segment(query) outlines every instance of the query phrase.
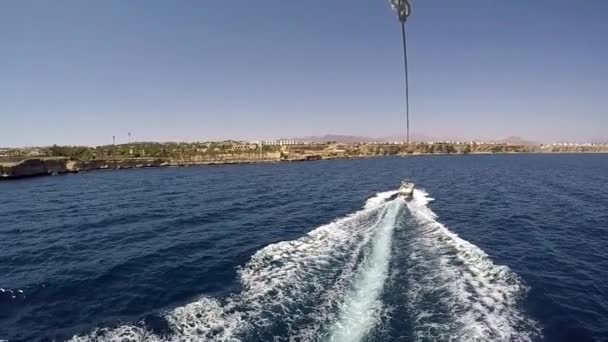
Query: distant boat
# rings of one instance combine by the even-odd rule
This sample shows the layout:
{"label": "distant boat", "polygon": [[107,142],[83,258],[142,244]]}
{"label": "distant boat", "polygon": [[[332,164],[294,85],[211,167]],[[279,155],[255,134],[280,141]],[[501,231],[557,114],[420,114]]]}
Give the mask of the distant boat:
{"label": "distant boat", "polygon": [[399,195],[404,197],[406,198],[410,198],[413,196],[413,192],[415,187],[415,184],[411,181],[407,179],[403,180],[400,187],[398,191]]}

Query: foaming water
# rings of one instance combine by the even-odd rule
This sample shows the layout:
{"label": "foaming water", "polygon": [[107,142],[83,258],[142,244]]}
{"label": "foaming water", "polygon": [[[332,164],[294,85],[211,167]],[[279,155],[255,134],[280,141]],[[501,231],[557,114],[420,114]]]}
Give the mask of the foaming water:
{"label": "foaming water", "polygon": [[[406,202],[400,197],[394,198],[395,191],[381,193],[368,200],[362,210],[312,231],[300,239],[272,244],[258,251],[239,271],[241,291],[225,298],[202,297],[196,301],[172,310],[164,315],[169,330],[163,334],[155,333],[143,323],[95,330],[90,335],[73,337],[72,341],[120,341],[124,340],[169,341],[185,340],[254,341],[262,340],[355,341],[369,340],[373,331],[376,340],[388,338],[378,328],[383,318],[389,317],[393,320],[413,320],[413,340],[460,340],[529,341],[540,334],[537,325],[520,310],[519,303],[527,291],[520,278],[505,266],[496,266],[482,250],[457,236],[436,220],[437,216],[428,206],[431,199],[424,190],[416,190],[412,200]],[[394,281],[387,282],[391,265],[392,240],[396,227],[409,236],[409,245],[400,247],[409,260],[403,271],[409,285],[404,293],[396,292]],[[383,303],[383,291],[406,302],[412,317],[387,314],[390,305]],[[407,217],[410,224],[398,225]]]}
{"label": "foaming water", "polygon": [[[127,339],[134,340],[167,341],[190,339],[229,341],[249,340],[320,339],[325,326],[338,318],[330,334],[330,339],[353,341],[348,336],[360,338],[373,326],[374,317],[381,306],[378,302],[378,295],[382,290],[388,267],[391,234],[402,200],[387,201],[395,191],[381,193],[367,201],[363,210],[316,229],[298,240],[281,242],[267,246],[254,254],[250,261],[239,270],[241,287],[241,292],[224,299],[203,297],[196,301],[173,310],[165,315],[170,331],[164,336],[156,335],[143,325],[126,325],[115,328],[101,328],[86,336],[74,336],[72,341],[117,341]],[[359,319],[366,321],[365,325],[356,325]],[[336,316],[337,308],[341,308],[340,314]]]}
{"label": "foaming water", "polygon": [[8,289],[0,288],[0,301],[3,297],[9,299],[25,298],[25,294],[23,290],[19,289],[16,290],[12,289]]}
{"label": "foaming water", "polygon": [[537,324],[521,311],[519,303],[526,293],[527,289],[518,276],[505,266],[495,265],[485,252],[476,246],[464,240],[436,220],[437,216],[427,205],[432,200],[424,190],[416,190],[413,199],[407,205],[415,221],[413,238],[410,245],[409,257],[413,266],[410,272],[411,288],[408,294],[408,304],[415,315],[415,336],[421,340],[512,341],[530,341],[540,333]]}
{"label": "foaming water", "polygon": [[[360,319],[349,337],[366,341],[510,340],[599,341],[608,340],[608,284],[604,278],[608,271],[608,210],[608,155],[492,155],[388,158],[191,168],[167,168],[79,174],[31,179],[15,182],[0,182],[3,201],[0,207],[0,341],[62,341],[77,335],[75,339],[109,341],[324,341],[338,337],[339,326]],[[408,204],[392,201],[392,192],[371,196],[381,189],[390,189],[407,176],[438,199],[432,203],[427,193],[419,191]]]}
{"label": "foaming water", "polygon": [[381,221],[378,233],[374,241],[370,255],[366,257],[360,270],[355,279],[353,288],[346,297],[344,302],[340,309],[339,319],[331,329],[330,341],[361,341],[377,323],[380,317],[380,312],[382,308],[382,304],[379,298],[385,284],[388,274],[391,246],[391,239],[398,211],[403,202],[400,197],[388,205],[385,219]]}

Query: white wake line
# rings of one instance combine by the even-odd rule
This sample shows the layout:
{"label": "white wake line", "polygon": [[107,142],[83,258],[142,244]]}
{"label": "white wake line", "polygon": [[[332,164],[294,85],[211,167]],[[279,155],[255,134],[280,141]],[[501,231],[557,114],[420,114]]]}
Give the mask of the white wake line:
{"label": "white wake line", "polygon": [[[452,232],[442,224],[436,221],[437,215],[427,206],[432,199],[423,190],[416,190],[412,201],[407,204],[413,217],[419,221],[417,247],[421,253],[430,253],[437,263],[434,267],[428,270],[429,274],[424,283],[419,284],[421,291],[434,291],[435,282],[440,279],[442,284],[451,294],[445,301],[452,314],[452,323],[446,332],[451,338],[457,340],[530,341],[539,331],[537,324],[518,309],[519,301],[527,289],[518,276],[506,266],[496,265],[483,250]],[[439,326],[429,321],[428,326]],[[422,313],[422,320],[428,313]]]}
{"label": "white wake line", "polygon": [[[243,291],[223,301],[208,297],[203,297],[191,303],[168,312],[165,317],[169,324],[170,336],[157,336],[140,325],[125,325],[114,328],[100,328],[85,336],[73,336],[72,341],[120,341],[126,338],[138,341],[171,341],[194,340],[238,341],[240,333],[253,326],[263,326],[272,322],[260,316],[269,307],[280,306],[294,299],[289,293],[294,291],[297,296],[307,296],[302,287],[302,280],[310,270],[319,272],[333,257],[336,252],[351,256],[354,252],[350,248],[361,249],[363,243],[367,244],[378,222],[370,226],[370,215],[386,206],[387,200],[397,191],[387,191],[368,199],[363,209],[350,215],[315,229],[300,239],[272,244],[256,252],[248,263],[242,267],[239,273]],[[385,257],[380,254],[377,259]]]}
{"label": "white wake line", "polygon": [[341,307],[339,319],[332,327],[328,340],[335,342],[352,342],[361,341],[378,322],[382,304],[379,299],[385,285],[388,273],[391,250],[392,236],[399,207],[403,202],[402,198],[388,204],[385,210],[383,219],[378,224],[376,235],[371,252],[364,261],[355,279],[354,286],[346,297]]}

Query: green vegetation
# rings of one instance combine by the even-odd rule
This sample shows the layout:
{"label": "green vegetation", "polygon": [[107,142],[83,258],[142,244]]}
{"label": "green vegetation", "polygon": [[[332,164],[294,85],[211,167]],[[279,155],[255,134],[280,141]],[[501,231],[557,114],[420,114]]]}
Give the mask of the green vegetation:
{"label": "green vegetation", "polygon": [[112,145],[107,145],[94,147],[76,146],[61,146],[55,145],[48,147],[20,149],[12,149],[7,152],[7,157],[64,157],[81,161],[104,159],[147,158],[183,158],[188,159],[196,156],[207,157],[212,157],[221,155],[276,152],[280,151],[280,146],[264,146],[260,149],[258,145],[245,144],[233,141],[222,141],[224,142],[182,143],[176,143],[172,142],[166,143],[144,142],[139,142],[130,144]]}
{"label": "green vegetation", "polygon": [[76,146],[59,146],[55,145],[48,147],[13,149],[1,149],[0,160],[55,157],[62,157],[79,161],[143,159],[154,159],[180,163],[194,163],[227,160],[231,161],[240,160],[244,161],[265,159],[284,160],[306,160],[374,156],[406,155],[417,154],[460,154],[483,153],[555,153],[608,152],[608,145],[565,145],[529,146],[488,143],[448,143],[444,142],[432,143],[393,144],[384,143],[374,144],[359,143],[349,144],[330,143],[293,145],[280,146],[276,145],[259,145],[228,140],[230,141],[181,143],[173,142],[164,143],[144,142],[116,145],[107,145],[94,147]]}

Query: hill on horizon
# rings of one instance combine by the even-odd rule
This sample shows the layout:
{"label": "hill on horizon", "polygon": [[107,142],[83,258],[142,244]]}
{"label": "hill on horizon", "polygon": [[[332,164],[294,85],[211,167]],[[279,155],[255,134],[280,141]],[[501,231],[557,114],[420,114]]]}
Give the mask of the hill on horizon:
{"label": "hill on horizon", "polygon": [[[402,141],[406,140],[405,136],[394,136],[376,137],[336,134],[328,134],[321,136],[310,136],[299,138],[291,138],[297,140],[310,141],[316,143],[324,143],[329,141],[346,144],[359,143],[384,142]],[[540,145],[540,143],[517,136],[510,136],[506,138],[497,140],[484,140],[487,142],[504,143],[506,144],[527,146]],[[441,138],[422,135],[411,135],[411,141],[416,142],[441,141],[483,141],[480,139],[468,139],[449,137],[451,138]]]}

